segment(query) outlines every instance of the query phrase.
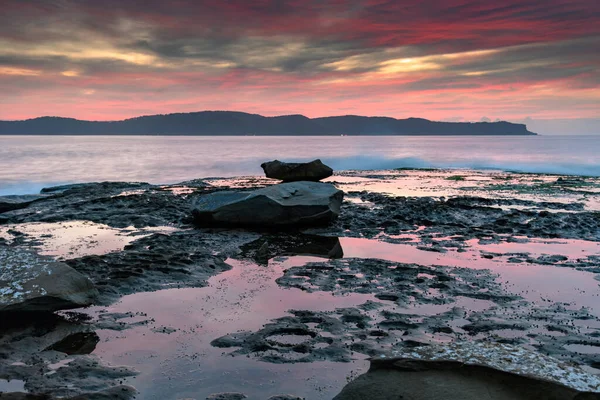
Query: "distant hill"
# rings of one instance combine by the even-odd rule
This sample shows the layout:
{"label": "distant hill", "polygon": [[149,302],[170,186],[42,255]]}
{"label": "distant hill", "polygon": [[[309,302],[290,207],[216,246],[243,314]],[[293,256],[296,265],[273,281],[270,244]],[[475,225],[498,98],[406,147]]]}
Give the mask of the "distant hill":
{"label": "distant hill", "polygon": [[43,117],[19,121],[0,121],[0,135],[224,135],[299,135],[303,136],[314,135],[536,135],[526,129],[526,125],[506,122],[479,122],[475,123],[457,122],[437,122],[419,118],[397,119],[385,117],[369,117],[349,115],[319,118],[310,118],[300,115],[265,117],[261,115],[227,111],[205,111],[200,112],[145,116],[118,121],[88,121],[57,117]]}

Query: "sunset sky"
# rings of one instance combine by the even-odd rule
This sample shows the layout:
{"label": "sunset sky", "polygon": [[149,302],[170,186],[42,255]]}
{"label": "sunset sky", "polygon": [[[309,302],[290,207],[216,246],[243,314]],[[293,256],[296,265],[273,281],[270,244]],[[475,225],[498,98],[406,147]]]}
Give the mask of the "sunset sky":
{"label": "sunset sky", "polygon": [[380,115],[402,118],[414,116],[438,120],[461,121],[498,120],[600,118],[600,0],[471,1],[463,0],[426,1],[408,0],[270,0],[175,1],[145,0],[39,0],[0,0],[0,119],[23,119],[47,114],[84,119],[111,120],[148,114],[210,110],[234,110],[271,115],[299,113],[311,117],[345,114]]}

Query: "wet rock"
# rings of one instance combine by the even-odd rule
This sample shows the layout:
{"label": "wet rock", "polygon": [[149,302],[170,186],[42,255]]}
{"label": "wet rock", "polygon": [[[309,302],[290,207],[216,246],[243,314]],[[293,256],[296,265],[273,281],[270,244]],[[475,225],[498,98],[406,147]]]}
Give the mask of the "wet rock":
{"label": "wet rock", "polygon": [[532,260],[532,261],[539,264],[543,264],[550,265],[555,264],[569,260],[567,259],[569,258],[563,255],[542,255],[538,257],[536,258],[538,259]]}
{"label": "wet rock", "polygon": [[449,345],[431,346],[415,350],[406,351],[396,356],[372,359],[369,371],[346,386],[334,400],[350,400],[367,398],[377,400],[393,400],[404,398],[419,400],[474,400],[483,398],[497,400],[569,400],[600,399],[600,386],[600,380],[596,377],[576,368],[519,347],[481,343],[471,344],[456,343]]}
{"label": "wet rock", "polygon": [[0,400],[52,400],[51,396],[40,394],[41,395],[29,394],[31,393],[16,392],[4,393],[0,392]]}
{"label": "wet rock", "polygon": [[566,185],[579,186],[585,183],[585,180],[581,178],[569,177],[560,177],[556,179],[556,184],[561,185]]}
{"label": "wet rock", "polygon": [[101,182],[60,186],[41,190],[46,196],[29,204],[26,208],[12,210],[1,214],[0,223],[55,222],[78,220],[85,220],[120,228],[131,226],[139,227],[154,226],[178,225],[192,221],[189,215],[189,200],[159,187],[143,183],[113,182]]}
{"label": "wet rock", "polygon": [[135,398],[137,391],[132,387],[124,385],[119,386],[104,391],[90,392],[72,397],[56,397],[46,394],[16,393],[0,393],[0,400],[78,400],[129,400]]}
{"label": "wet rock", "polygon": [[341,204],[343,200],[343,193],[332,185],[318,182],[293,182],[270,186],[250,192],[239,192],[227,191],[213,193],[199,197],[193,204],[192,211],[195,221],[198,225],[253,226],[266,227],[320,225],[329,223],[339,215]]}
{"label": "wet rock", "polygon": [[245,399],[248,397],[247,396],[241,393],[233,392],[225,392],[227,393],[222,393],[212,394],[207,397],[206,400],[240,400]]}
{"label": "wet rock", "polygon": [[[600,240],[600,213],[584,210],[581,202],[575,205],[562,203],[526,202],[532,207],[543,209],[547,206],[556,209],[556,212],[547,212],[541,215],[536,211],[515,209],[510,210],[484,205],[496,199],[473,198],[466,200],[462,197],[446,199],[436,199],[429,197],[398,197],[363,191],[348,193],[374,205],[372,210],[367,210],[358,204],[344,203],[338,220],[327,229],[314,230],[310,233],[372,238],[377,236],[379,240],[397,243],[397,239],[388,237],[415,230],[420,226],[426,227],[420,234],[418,245],[428,245],[421,235],[428,233],[444,237],[460,235],[463,240],[484,239],[494,244],[511,236],[535,238],[558,238],[591,240],[596,241]],[[397,221],[396,225],[386,223],[391,219]]]}
{"label": "wet rock", "polygon": [[0,196],[0,213],[2,213],[13,210],[21,209],[26,207],[35,201],[47,197],[43,195],[11,195],[7,196]]}
{"label": "wet rock", "polygon": [[[415,303],[443,304],[451,302],[456,295],[477,299],[491,300],[499,303],[512,302],[519,297],[507,295],[494,280],[494,276],[486,271],[480,271],[464,268],[450,268],[442,266],[424,266],[416,264],[404,264],[375,259],[348,258],[340,260],[332,260],[325,262],[311,262],[302,266],[286,269],[283,276],[276,280],[280,286],[293,287],[309,292],[320,291],[329,291],[335,294],[360,293],[371,293],[380,300],[392,301],[399,305],[404,306]],[[441,282],[433,284],[439,293],[431,291],[432,286],[427,280],[418,278],[421,273],[433,275]]]}
{"label": "wet rock", "polygon": [[334,400],[360,400],[364,399],[381,400],[393,400],[407,398],[418,400],[477,400],[485,398],[492,400],[567,400],[600,399],[600,395],[588,394],[585,398],[581,392],[551,383],[519,376],[480,366],[468,366],[455,362],[446,362],[400,361],[388,366],[379,365],[349,384]]}
{"label": "wet rock", "polygon": [[447,252],[447,249],[437,246],[417,246],[417,247],[419,250],[432,252],[445,253]]}
{"label": "wet rock", "polygon": [[212,347],[225,348],[240,347],[230,354],[235,355],[254,355],[260,360],[273,363],[287,363],[310,362],[321,360],[328,360],[342,362],[350,362],[350,354],[349,350],[340,339],[334,339],[320,335],[308,327],[307,323],[318,323],[327,325],[328,329],[338,332],[342,330],[343,324],[340,320],[317,313],[306,311],[292,311],[293,317],[283,317],[275,320],[256,332],[238,332],[221,337],[211,342]]}
{"label": "wet rock", "polygon": [[528,329],[530,325],[526,323],[505,323],[490,321],[483,320],[481,321],[477,321],[473,323],[462,326],[461,329],[467,332],[471,335],[475,335],[479,333],[486,332],[501,330],[513,330],[524,331]]}
{"label": "wet rock", "polygon": [[268,178],[278,179],[285,182],[302,181],[319,181],[333,175],[333,170],[329,167],[325,165],[318,159],[304,163],[287,163],[276,160],[260,164]]}
{"label": "wet rock", "polygon": [[65,312],[60,315],[53,313],[14,313],[8,318],[3,318],[0,330],[0,378],[11,380],[21,380],[25,382],[25,390],[32,395],[44,394],[44,399],[56,399],[60,398],[76,400],[93,399],[100,400],[133,398],[136,392],[132,387],[122,385],[122,379],[136,375],[136,371],[128,367],[116,367],[105,364],[96,356],[86,354],[96,340],[90,331],[92,322],[88,315],[72,312]]}
{"label": "wet rock", "polygon": [[399,296],[395,294],[389,293],[379,293],[375,295],[376,298],[380,300],[391,301],[397,301],[399,298]]}
{"label": "wet rock", "polygon": [[[232,268],[225,262],[228,247],[235,248],[246,241],[256,239],[256,235],[239,232],[226,233],[206,232],[198,230],[189,230],[169,234],[154,234],[137,240],[126,246],[122,252],[115,252],[99,256],[93,255],[65,261],[69,266],[86,275],[93,281],[100,293],[98,301],[101,304],[110,304],[122,296],[142,291],[153,291],[162,289],[167,285],[172,288],[181,287],[201,287],[206,285],[206,280],[211,276]],[[222,254],[214,254],[214,247],[220,248]]]}
{"label": "wet rock", "polygon": [[94,332],[78,332],[73,334],[72,334],[47,348],[46,350],[52,350],[64,353],[69,355],[82,354],[89,354],[93,352],[100,340],[99,336]]}
{"label": "wet rock", "polygon": [[303,398],[291,395],[276,395],[268,398],[267,400],[305,400]]}
{"label": "wet rock", "polygon": [[91,192],[98,193],[103,193],[110,192],[114,190],[118,190],[121,191],[127,189],[137,188],[137,189],[150,187],[150,184],[143,182],[110,182],[107,181],[103,182],[80,183],[63,185],[43,188],[40,193],[51,193],[55,194],[59,193],[64,195],[87,192],[89,196]]}
{"label": "wet rock", "polygon": [[66,309],[87,306],[93,303],[99,293],[90,280],[67,265],[39,255],[31,251],[8,246],[0,246],[0,312],[37,312],[44,311],[49,312]]}

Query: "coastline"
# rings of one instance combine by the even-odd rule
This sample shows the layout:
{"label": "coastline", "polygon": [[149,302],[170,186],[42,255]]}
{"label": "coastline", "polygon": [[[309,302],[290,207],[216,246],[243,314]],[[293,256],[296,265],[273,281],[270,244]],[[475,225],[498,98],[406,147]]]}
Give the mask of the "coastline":
{"label": "coastline", "polygon": [[[190,221],[189,203],[195,196],[227,189],[251,189],[274,183],[266,178],[204,178],[171,185],[112,183],[74,185],[47,190],[42,197],[25,200],[23,207],[0,213],[0,241],[18,248],[32,248],[59,259],[91,279],[101,290],[100,304],[34,323],[46,333],[23,342],[13,340],[34,327],[27,320],[5,328],[0,339],[11,355],[0,371],[33,393],[46,390],[55,395],[76,395],[76,389],[63,391],[66,384],[79,385],[80,390],[122,390],[125,396],[134,392],[120,385],[131,385],[149,399],[175,393],[181,397],[203,398],[219,391],[243,392],[256,399],[284,393],[311,398],[332,398],[349,381],[369,368],[366,359],[387,352],[465,340],[518,346],[575,364],[596,375],[600,364],[600,309],[597,305],[600,249],[600,178],[476,171],[414,170],[379,171],[343,171],[326,180],[347,193],[339,219],[330,226],[280,234],[253,230],[195,228]],[[85,351],[73,354],[46,349],[61,338],[74,337],[86,344]],[[93,383],[70,373],[85,364]]]}

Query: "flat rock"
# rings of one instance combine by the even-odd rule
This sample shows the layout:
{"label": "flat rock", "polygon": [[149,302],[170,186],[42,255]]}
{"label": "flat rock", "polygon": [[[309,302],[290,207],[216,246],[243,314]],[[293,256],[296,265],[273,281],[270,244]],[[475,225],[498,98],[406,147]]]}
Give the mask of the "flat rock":
{"label": "flat rock", "polygon": [[235,392],[226,392],[222,393],[218,393],[209,395],[206,399],[209,400],[242,400],[247,398],[247,396],[241,393]]}
{"label": "flat rock", "polygon": [[343,192],[330,184],[315,182],[291,182],[271,186],[250,192],[241,192],[227,191],[211,193],[200,197],[193,203],[192,212],[196,223],[200,225],[257,226],[263,227],[321,225],[329,223],[338,216],[343,199]]}
{"label": "flat rock", "polygon": [[374,400],[410,399],[415,400],[474,400],[478,399],[503,400],[600,400],[600,379],[580,369],[543,355],[514,346],[488,343],[454,343],[449,345],[429,346],[410,351],[405,351],[399,356],[384,356],[372,359],[370,370],[346,386],[334,400],[351,400],[368,398]]}
{"label": "flat rock", "polygon": [[41,256],[32,251],[5,246],[0,246],[0,312],[16,311],[23,312],[50,312],[65,309],[81,307],[91,305],[98,293],[96,289],[89,279],[64,263],[56,262],[50,258]]}
{"label": "flat rock", "polygon": [[317,159],[310,162],[302,163],[288,163],[277,160],[266,162],[261,165],[265,173],[266,177],[281,180],[285,182],[304,181],[319,181],[333,175],[333,169],[322,163],[320,159]]}

